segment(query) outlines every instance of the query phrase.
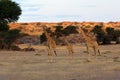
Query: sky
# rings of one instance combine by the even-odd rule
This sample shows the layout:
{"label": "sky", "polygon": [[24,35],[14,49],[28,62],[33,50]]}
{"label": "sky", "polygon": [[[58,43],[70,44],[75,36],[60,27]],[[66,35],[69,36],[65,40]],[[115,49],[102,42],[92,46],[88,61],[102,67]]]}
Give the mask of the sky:
{"label": "sky", "polygon": [[22,14],[19,19],[18,22],[54,22],[71,21],[81,22],[84,21],[90,21],[103,22],[107,22],[111,21],[115,22],[116,21],[120,21],[120,0],[12,0],[19,4],[22,10]]}

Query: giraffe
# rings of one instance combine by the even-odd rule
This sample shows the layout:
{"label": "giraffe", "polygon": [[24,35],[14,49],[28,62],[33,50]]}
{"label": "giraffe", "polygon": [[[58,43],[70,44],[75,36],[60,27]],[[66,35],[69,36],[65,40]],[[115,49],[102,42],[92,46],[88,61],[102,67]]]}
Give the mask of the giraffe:
{"label": "giraffe", "polygon": [[52,39],[47,31],[46,32],[47,26],[46,25],[42,25],[43,30],[47,39],[47,46],[48,56],[49,60],[51,60],[53,55],[53,52],[57,57],[56,48],[56,42]]}
{"label": "giraffe", "polygon": [[72,56],[73,59],[73,54],[74,52],[72,44],[70,43],[66,37],[66,36],[59,32],[55,32],[61,35],[64,39],[64,41],[66,44],[66,49],[67,49],[69,54],[67,55]]}
{"label": "giraffe", "polygon": [[67,37],[64,37],[66,43],[66,47],[68,51],[69,54],[67,55],[72,56],[73,59],[73,54],[74,52],[72,44],[65,38]]}
{"label": "giraffe", "polygon": [[97,53],[100,55],[100,52],[98,46],[99,46],[96,40],[94,35],[90,35],[90,33],[84,31],[82,27],[78,27],[80,28],[76,30],[80,33],[80,31],[83,36],[85,40],[87,50],[89,57],[91,56],[90,52],[90,48],[92,48],[94,51],[95,58]]}

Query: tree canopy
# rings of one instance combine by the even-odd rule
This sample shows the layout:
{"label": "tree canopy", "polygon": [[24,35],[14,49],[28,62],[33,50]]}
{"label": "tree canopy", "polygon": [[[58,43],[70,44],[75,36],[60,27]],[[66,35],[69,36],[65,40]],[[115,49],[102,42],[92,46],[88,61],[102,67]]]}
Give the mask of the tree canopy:
{"label": "tree canopy", "polygon": [[20,4],[18,4],[15,2],[11,0],[0,0],[0,22],[5,22],[9,23],[10,22],[14,22],[18,20],[20,15],[21,15],[22,10],[21,9],[19,5]]}
{"label": "tree canopy", "polygon": [[10,49],[12,45],[18,36],[19,36],[20,32],[20,31],[16,29],[14,30],[10,30],[8,24],[8,23],[15,22],[19,19],[19,15],[20,16],[22,11],[19,5],[20,4],[18,4],[15,2],[11,0],[0,0],[0,49]]}

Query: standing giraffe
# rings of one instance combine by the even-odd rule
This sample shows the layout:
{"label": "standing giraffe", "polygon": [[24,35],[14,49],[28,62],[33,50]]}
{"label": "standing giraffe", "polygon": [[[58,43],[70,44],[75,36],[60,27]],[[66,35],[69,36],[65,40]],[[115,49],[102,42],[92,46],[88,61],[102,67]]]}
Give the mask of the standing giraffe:
{"label": "standing giraffe", "polygon": [[67,55],[72,56],[73,59],[73,54],[74,52],[72,44],[70,43],[66,37],[66,36],[59,32],[56,32],[63,37],[66,44],[66,49],[67,49],[69,54]]}
{"label": "standing giraffe", "polygon": [[46,32],[47,27],[44,25],[42,25],[43,30],[47,39],[47,43],[48,55],[49,59],[51,60],[51,59],[53,55],[53,52],[57,57],[56,50],[56,42],[52,39],[47,31]]}
{"label": "standing giraffe", "polygon": [[78,27],[80,28],[76,30],[80,33],[80,31],[83,36],[85,40],[88,54],[90,58],[91,53],[90,55],[90,49],[91,47],[94,51],[94,52],[95,57],[98,52],[100,56],[100,50],[99,52],[98,44],[96,40],[97,39],[92,38],[96,36],[91,35],[87,32],[84,31],[82,27]]}
{"label": "standing giraffe", "polygon": [[72,56],[73,59],[73,54],[74,52],[73,47],[69,41],[67,40],[65,36],[64,37],[65,41],[67,50],[68,50],[69,56]]}

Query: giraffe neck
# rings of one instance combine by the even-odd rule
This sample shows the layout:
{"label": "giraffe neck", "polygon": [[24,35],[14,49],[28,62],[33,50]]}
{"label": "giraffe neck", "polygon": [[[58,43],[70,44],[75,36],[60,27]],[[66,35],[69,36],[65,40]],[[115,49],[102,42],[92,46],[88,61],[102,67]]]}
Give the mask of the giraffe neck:
{"label": "giraffe neck", "polygon": [[65,41],[67,45],[71,45],[70,44],[66,38],[65,37]]}
{"label": "giraffe neck", "polygon": [[43,29],[46,37],[48,39],[50,39],[50,35],[48,33],[45,29]]}
{"label": "giraffe neck", "polygon": [[86,42],[87,42],[91,41],[91,39],[81,28],[81,32]]}

